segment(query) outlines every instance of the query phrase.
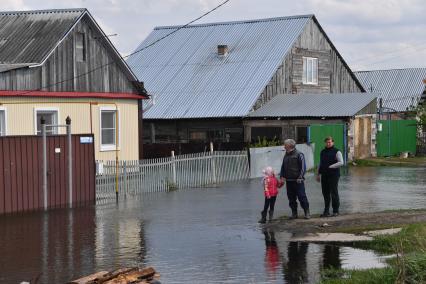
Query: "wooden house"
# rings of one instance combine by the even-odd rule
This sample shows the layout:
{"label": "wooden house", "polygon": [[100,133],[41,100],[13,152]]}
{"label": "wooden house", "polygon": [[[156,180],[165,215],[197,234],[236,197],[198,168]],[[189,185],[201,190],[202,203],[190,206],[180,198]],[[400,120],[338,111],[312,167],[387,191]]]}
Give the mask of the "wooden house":
{"label": "wooden house", "polygon": [[[94,135],[96,160],[115,160],[117,150],[119,160],[135,160],[139,158],[139,137],[142,133],[142,115],[141,100],[147,98],[145,90],[134,74],[89,12],[85,9],[67,9],[65,10],[52,10],[0,12],[0,135],[40,135],[40,120],[43,116],[48,125],[64,124],[67,116],[72,119],[72,134],[90,133]],[[64,134],[65,130],[61,128],[48,127],[47,134]]]}
{"label": "wooden house", "polygon": [[230,22],[224,22],[186,26],[168,26],[155,28],[136,50],[140,49],[174,31],[174,33],[153,46],[135,54],[129,58],[128,63],[139,79],[144,81],[146,88],[152,96],[150,101],[146,101],[144,115],[144,143],[196,142],[200,141],[229,142],[244,142],[243,118],[259,108],[277,95],[301,94],[358,93],[365,90],[348,66],[320,25],[314,15],[286,17]]}

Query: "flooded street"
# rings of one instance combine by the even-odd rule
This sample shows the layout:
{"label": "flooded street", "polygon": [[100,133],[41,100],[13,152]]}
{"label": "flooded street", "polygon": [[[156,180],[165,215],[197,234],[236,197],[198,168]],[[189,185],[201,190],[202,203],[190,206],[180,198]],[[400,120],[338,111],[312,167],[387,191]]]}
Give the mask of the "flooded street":
{"label": "flooded street", "polygon": [[[105,204],[94,207],[69,210],[54,210],[47,213],[34,213],[17,216],[0,216],[0,283],[17,283],[41,275],[41,283],[61,283],[96,271],[128,266],[144,265],[153,266],[161,275],[161,283],[315,283],[320,277],[319,272],[323,267],[352,268],[380,267],[384,265],[375,253],[349,247],[289,242],[292,235],[287,232],[276,232],[264,229],[257,223],[263,204],[263,196],[259,178],[210,188],[181,190],[167,193],[148,194],[130,198],[119,203]],[[378,168],[351,168],[344,173],[340,181],[341,213],[380,211],[390,209],[426,208],[426,168]],[[322,211],[323,202],[319,183],[315,183],[313,174],[308,174],[306,184],[312,215]],[[276,216],[290,214],[286,195],[283,191],[277,199]]]}

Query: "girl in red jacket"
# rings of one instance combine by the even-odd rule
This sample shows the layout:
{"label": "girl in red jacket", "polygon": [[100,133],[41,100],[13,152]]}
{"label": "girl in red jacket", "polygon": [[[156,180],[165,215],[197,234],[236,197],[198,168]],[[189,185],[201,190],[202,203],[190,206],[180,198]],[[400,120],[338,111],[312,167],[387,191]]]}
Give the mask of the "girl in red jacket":
{"label": "girl in red jacket", "polygon": [[264,202],[264,208],[262,212],[261,213],[261,218],[258,223],[265,223],[267,214],[269,207],[269,221],[272,221],[273,217],[275,201],[278,194],[278,188],[280,185],[278,181],[272,168],[270,167],[266,167],[263,171],[264,177],[262,181],[264,190],[265,201]]}

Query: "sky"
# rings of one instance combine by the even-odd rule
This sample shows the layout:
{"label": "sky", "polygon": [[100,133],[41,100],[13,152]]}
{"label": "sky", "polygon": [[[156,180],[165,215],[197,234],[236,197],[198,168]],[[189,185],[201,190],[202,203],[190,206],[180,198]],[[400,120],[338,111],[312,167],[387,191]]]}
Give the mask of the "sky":
{"label": "sky", "polygon": [[[424,0],[256,0],[230,0],[227,4],[197,22],[202,23],[267,18],[296,15],[315,14],[321,25],[335,46],[353,71],[419,67],[426,67],[426,4]],[[87,8],[99,24],[106,34],[118,34],[110,38],[120,52],[124,56],[134,51],[141,41],[157,26],[186,24],[224,1],[225,0],[66,0],[0,0],[0,11],[50,9],[77,8]]]}

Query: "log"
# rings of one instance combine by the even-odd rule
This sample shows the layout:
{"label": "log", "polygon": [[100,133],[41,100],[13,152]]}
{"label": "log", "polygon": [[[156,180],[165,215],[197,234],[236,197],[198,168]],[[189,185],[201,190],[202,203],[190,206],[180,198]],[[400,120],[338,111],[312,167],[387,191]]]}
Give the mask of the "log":
{"label": "log", "polygon": [[100,272],[99,272],[92,274],[88,276],[83,277],[69,282],[66,284],[85,284],[98,278],[102,278],[104,275],[108,274],[108,271],[102,271]]}
{"label": "log", "polygon": [[70,284],[113,284],[144,283],[149,283],[153,278],[157,278],[160,276],[156,272],[154,268],[150,267],[145,268],[141,269],[135,267],[133,268],[123,268],[115,270],[111,272],[105,271],[98,272],[88,276],[75,280],[67,283]]}

